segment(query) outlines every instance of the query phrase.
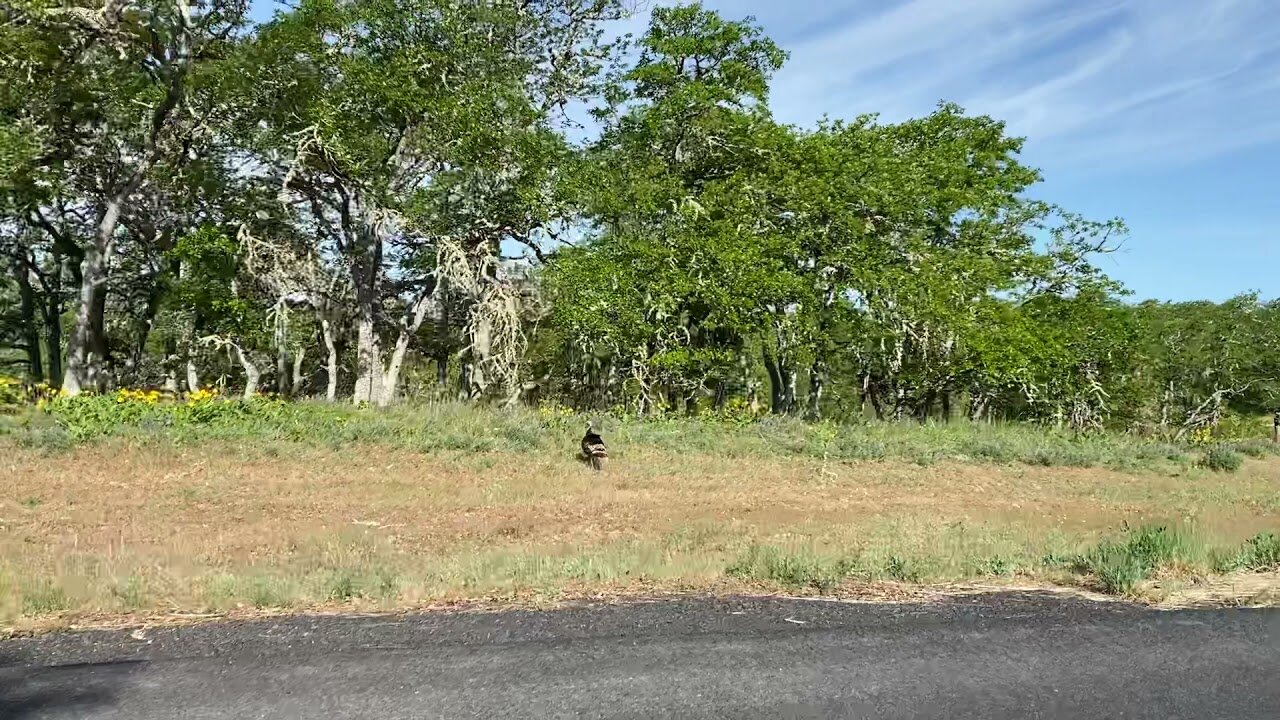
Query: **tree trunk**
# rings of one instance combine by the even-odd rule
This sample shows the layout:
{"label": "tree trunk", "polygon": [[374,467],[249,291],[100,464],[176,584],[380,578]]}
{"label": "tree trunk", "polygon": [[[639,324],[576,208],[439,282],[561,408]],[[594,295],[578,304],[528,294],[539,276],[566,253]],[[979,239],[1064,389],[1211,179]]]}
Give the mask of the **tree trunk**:
{"label": "tree trunk", "polygon": [[276,391],[282,397],[291,397],[293,393],[292,377],[290,373],[290,357],[287,345],[282,343],[278,345],[275,359],[276,361]]}
{"label": "tree trunk", "polygon": [[771,399],[771,404],[770,409],[772,413],[780,414],[783,402],[783,391],[784,381],[778,364],[766,353],[764,357],[764,362],[770,383]]}
{"label": "tree trunk", "polygon": [[338,360],[339,354],[336,346],[331,321],[326,317],[321,317],[321,325],[322,337],[326,350],[327,357],[326,366],[327,381],[326,400],[330,402],[336,402],[338,375]]}
{"label": "tree trunk", "polygon": [[200,389],[201,383],[197,367],[195,363],[194,358],[189,356],[186,363],[186,381],[188,392],[193,392]]}
{"label": "tree trunk", "polygon": [[864,374],[863,388],[864,402],[869,402],[873,410],[876,419],[882,421],[885,419],[884,407],[879,395],[878,386],[875,382],[870,372]]}
{"label": "tree trunk", "polygon": [[243,395],[243,400],[249,400],[253,399],[258,389],[261,376],[261,372],[238,345],[233,345],[238,359],[246,375],[246,380]]}
{"label": "tree trunk", "polygon": [[781,359],[776,360],[766,352],[765,357],[765,364],[770,379],[771,393],[771,411],[775,414],[788,414],[794,411],[796,395],[796,374],[794,369],[790,367]]}
{"label": "tree trunk", "polygon": [[63,309],[62,286],[63,258],[55,253],[53,257],[52,269],[46,276],[42,277],[44,301],[41,306],[43,315],[45,334],[46,364],[50,385],[60,388],[63,377],[62,356],[62,313]]}
{"label": "tree trunk", "polygon": [[296,396],[300,392],[303,385],[303,376],[302,372],[305,353],[305,347],[298,345],[292,359],[293,361],[292,373],[289,392],[289,396]]}
{"label": "tree trunk", "polygon": [[476,400],[482,398],[488,388],[489,382],[484,369],[490,360],[492,348],[492,325],[486,318],[480,318],[474,324],[471,341],[471,346],[468,351],[469,357],[466,389],[467,399]]}
{"label": "tree trunk", "polygon": [[810,369],[810,383],[807,401],[807,417],[812,420],[820,420],[822,416],[821,403],[827,380],[827,367],[825,361],[816,357]]}
{"label": "tree trunk", "polygon": [[746,395],[746,402],[752,414],[756,414],[760,409],[758,388],[758,384],[753,375],[751,365],[747,354],[744,353],[739,356],[739,369],[741,374],[742,384],[745,389]]}
{"label": "tree trunk", "polygon": [[925,393],[924,398],[917,404],[916,413],[917,419],[921,422],[927,422],[932,416],[933,409],[936,402],[937,394],[936,390],[931,389]]}
{"label": "tree trunk", "polygon": [[425,320],[430,304],[431,297],[429,291],[423,291],[410,309],[410,315],[402,319],[401,328],[384,375],[384,385],[382,390],[385,405],[396,398],[399,377],[410,342]]}
{"label": "tree trunk", "polygon": [[472,364],[469,358],[465,358],[459,365],[459,399],[464,400],[468,398],[470,383],[470,378],[472,371]]}
{"label": "tree trunk", "polygon": [[15,253],[13,260],[13,271],[19,287],[21,331],[28,359],[27,370],[29,380],[33,382],[43,379],[43,366],[41,355],[39,328],[37,323],[35,294],[31,282],[26,248],[20,250],[22,257]]}
{"label": "tree trunk", "polygon": [[981,394],[972,394],[970,402],[970,419],[975,422],[979,422],[985,419],[987,408],[988,400],[986,396]]}
{"label": "tree trunk", "polygon": [[945,389],[941,394],[941,406],[942,418],[944,423],[950,423],[953,419],[951,391]]}
{"label": "tree trunk", "polygon": [[148,290],[146,304],[142,316],[137,319],[135,326],[136,340],[128,361],[130,366],[134,373],[138,373],[146,353],[146,346],[152,330],[164,296],[165,285],[163,274],[153,278],[151,286]]}
{"label": "tree trunk", "polygon": [[797,374],[793,368],[784,365],[780,367],[786,380],[784,399],[785,407],[785,413],[789,414],[795,411],[796,407],[797,389]]}
{"label": "tree trunk", "polygon": [[437,385],[442,388],[448,385],[449,357],[450,353],[446,350],[442,350],[437,352],[434,358],[436,366],[436,375]]}
{"label": "tree trunk", "polygon": [[86,252],[81,268],[81,282],[75,321],[67,346],[67,359],[62,388],[67,395],[74,396],[86,390],[95,391],[103,387],[102,373],[104,341],[101,337],[109,257],[119,207],[113,205],[100,225],[98,245]]}
{"label": "tree trunk", "polygon": [[366,310],[362,302],[361,313],[357,320],[357,373],[353,401],[357,405],[366,403],[379,406],[386,405],[383,395],[384,379],[384,370],[381,359],[382,352],[373,317]]}

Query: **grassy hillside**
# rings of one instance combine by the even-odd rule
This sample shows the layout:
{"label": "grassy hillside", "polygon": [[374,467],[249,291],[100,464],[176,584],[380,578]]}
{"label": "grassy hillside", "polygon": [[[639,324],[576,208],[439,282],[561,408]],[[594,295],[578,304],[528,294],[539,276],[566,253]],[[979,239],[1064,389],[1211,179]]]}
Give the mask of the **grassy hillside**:
{"label": "grassy hillside", "polygon": [[446,404],[378,411],[273,401],[168,403],[158,399],[106,397],[56,402],[52,411],[9,416],[1,442],[0,477],[13,478],[0,493],[0,623],[17,628],[65,624],[96,616],[275,611],[329,606],[393,609],[457,600],[537,600],[570,595],[692,589],[765,590],[843,594],[898,592],[915,585],[958,582],[1064,584],[1144,597],[1159,597],[1218,574],[1280,568],[1280,526],[1280,462],[1265,443],[1209,448],[1148,443],[1122,436],[1075,437],[1023,426],[954,425],[846,427],[779,421],[605,419],[603,428],[613,456],[605,474],[592,473],[575,458],[585,419],[556,409],[496,411]]}

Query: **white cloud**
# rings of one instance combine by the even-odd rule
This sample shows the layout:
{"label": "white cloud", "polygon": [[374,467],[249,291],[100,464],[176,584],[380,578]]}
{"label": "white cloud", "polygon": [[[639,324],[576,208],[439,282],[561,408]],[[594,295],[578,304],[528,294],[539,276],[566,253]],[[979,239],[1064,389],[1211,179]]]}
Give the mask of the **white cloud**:
{"label": "white cloud", "polygon": [[888,121],[924,114],[943,99],[1007,120],[1012,133],[1028,136],[1031,159],[1057,168],[1105,163],[1116,168],[1149,168],[1203,159],[1249,147],[1280,142],[1280,4],[1274,0],[900,0],[896,2],[796,0],[709,0],[705,4],[732,18],[756,14],[770,35],[791,52],[791,61],[774,82],[773,107],[781,120],[808,125],[824,114],[841,117],[879,111]]}

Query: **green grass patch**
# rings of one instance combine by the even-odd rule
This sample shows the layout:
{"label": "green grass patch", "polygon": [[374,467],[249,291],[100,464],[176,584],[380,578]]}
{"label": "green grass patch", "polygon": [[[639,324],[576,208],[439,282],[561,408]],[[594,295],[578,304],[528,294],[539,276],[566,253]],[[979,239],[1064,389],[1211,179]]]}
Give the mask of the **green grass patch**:
{"label": "green grass patch", "polygon": [[1246,541],[1242,547],[1230,553],[1220,553],[1215,562],[1215,570],[1219,572],[1229,572],[1243,570],[1258,572],[1280,571],[1280,535],[1273,533],[1261,533]]}
{"label": "green grass patch", "polygon": [[1201,465],[1206,468],[1218,472],[1236,472],[1243,465],[1243,455],[1230,447],[1224,446],[1215,446],[1207,451],[1201,461]]}
{"label": "green grass patch", "polygon": [[1160,525],[1150,525],[1133,530],[1122,540],[1107,540],[1080,556],[1074,564],[1077,571],[1091,575],[1102,592],[1118,595],[1133,595],[1141,582],[1158,570],[1180,563],[1191,564],[1200,553],[1196,542],[1187,532]]}
{"label": "green grass patch", "polygon": [[[419,452],[532,453],[574,446],[588,417],[561,410],[519,408],[497,409],[452,402],[412,403],[381,409],[315,402],[287,402],[276,399],[208,400],[191,403],[122,401],[114,396],[83,396],[56,400],[45,412],[30,410],[22,421],[9,422],[0,432],[15,437],[21,443],[55,450],[115,436],[142,443],[165,442],[185,446],[211,441],[246,443],[268,453],[275,442],[337,448],[363,444],[380,444]],[[606,417],[604,432],[620,459],[629,448],[648,446],[672,452],[733,457],[807,457],[832,461],[863,461],[896,458],[927,467],[946,460],[1033,465],[1041,467],[1105,467],[1122,470],[1184,465],[1192,447],[1149,441],[1118,433],[1073,434],[1042,426],[1012,423],[809,423],[793,418],[768,417],[750,422],[712,417],[646,418]],[[1269,452],[1263,442],[1211,448],[1203,463],[1208,467],[1228,471],[1244,449],[1251,454]]]}
{"label": "green grass patch", "polygon": [[726,574],[735,578],[751,581],[762,581],[796,589],[804,588],[825,591],[835,588],[851,574],[857,566],[856,562],[846,559],[838,559],[821,556],[810,550],[791,551],[774,546],[753,545],[726,569]]}

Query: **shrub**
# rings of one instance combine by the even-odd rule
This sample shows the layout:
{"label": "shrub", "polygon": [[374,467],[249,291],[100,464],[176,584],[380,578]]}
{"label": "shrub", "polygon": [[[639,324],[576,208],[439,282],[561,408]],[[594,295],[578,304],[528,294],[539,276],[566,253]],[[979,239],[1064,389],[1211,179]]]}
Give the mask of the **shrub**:
{"label": "shrub", "polygon": [[1280,536],[1272,533],[1260,533],[1245,544],[1243,567],[1257,571],[1269,571],[1280,570]]}
{"label": "shrub", "polygon": [[1131,532],[1123,542],[1105,541],[1078,559],[1075,564],[1077,571],[1089,573],[1094,577],[1102,591],[1111,594],[1132,594],[1138,584],[1156,570],[1187,558],[1191,553],[1191,541],[1186,535],[1163,526],[1146,526]]}
{"label": "shrub", "polygon": [[725,570],[728,575],[742,579],[774,582],[789,587],[805,587],[823,591],[831,589],[847,578],[854,568],[854,563],[845,560],[835,561],[817,556],[811,552],[789,552],[776,547],[753,545],[747,552]]}
{"label": "shrub", "polygon": [[1239,551],[1217,558],[1214,568],[1220,572],[1229,572],[1237,570],[1249,570],[1257,572],[1264,572],[1280,570],[1280,535],[1272,533],[1260,533],[1247,541]]}
{"label": "shrub", "polygon": [[1100,590],[1108,594],[1121,595],[1132,594],[1139,582],[1146,578],[1150,571],[1139,558],[1132,554],[1123,546],[1108,545],[1097,549],[1089,560],[1089,569],[1096,579]]}
{"label": "shrub", "polygon": [[1269,441],[1255,439],[1236,443],[1232,446],[1234,450],[1254,458],[1263,458],[1275,454],[1280,454],[1280,445]]}
{"label": "shrub", "polygon": [[986,559],[981,562],[979,569],[983,575],[1001,577],[1007,577],[1013,575],[1016,569],[1014,565],[1010,560],[1000,556],[995,556]]}
{"label": "shrub", "polygon": [[921,578],[921,574],[911,561],[896,555],[893,555],[888,559],[884,568],[885,574],[892,579],[903,582],[919,582]]}
{"label": "shrub", "polygon": [[1231,448],[1223,446],[1215,446],[1204,455],[1201,461],[1202,466],[1217,472],[1235,472],[1243,465],[1243,456]]}
{"label": "shrub", "polygon": [[4,375],[0,375],[0,411],[19,406],[24,404],[26,392],[23,383],[16,378]]}

